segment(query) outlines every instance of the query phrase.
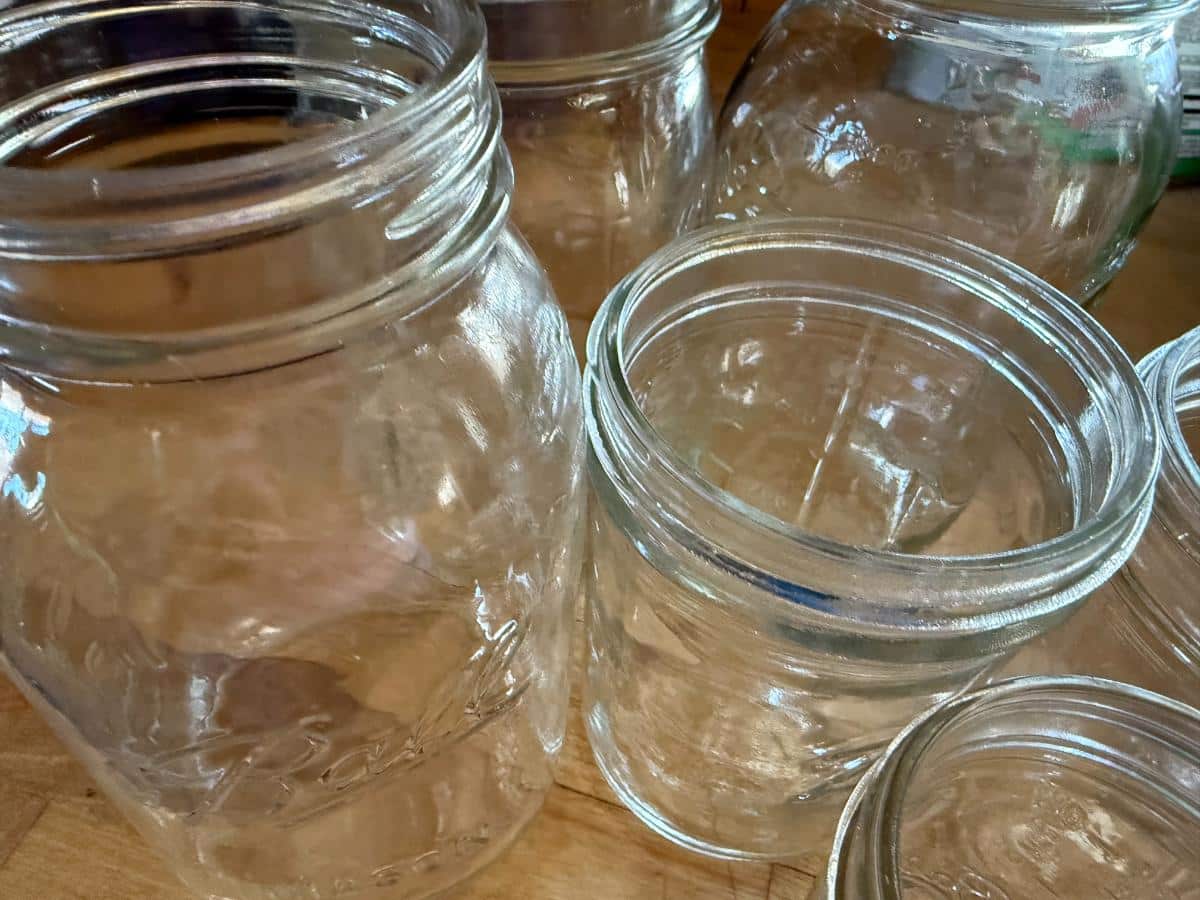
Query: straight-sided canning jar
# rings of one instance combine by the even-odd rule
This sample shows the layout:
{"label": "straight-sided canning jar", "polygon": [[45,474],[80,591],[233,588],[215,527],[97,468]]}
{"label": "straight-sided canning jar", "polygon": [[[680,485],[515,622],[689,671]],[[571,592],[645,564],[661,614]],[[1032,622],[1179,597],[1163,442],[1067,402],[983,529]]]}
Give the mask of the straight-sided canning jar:
{"label": "straight-sided canning jar", "polygon": [[1200,707],[1200,557],[1200,468],[1195,455],[1200,448],[1200,332],[1199,328],[1148,356],[1137,368],[1150,393],[1163,438],[1163,461],[1151,521],[1140,543],[1123,569],[1065,624],[1032,642],[999,671],[998,678],[1016,674],[1089,674],[1122,680]]}
{"label": "straight-sided canning jar", "polygon": [[713,0],[481,0],[488,26],[490,67],[502,97],[505,137],[517,171],[513,219],[547,268],[561,303],[581,335],[610,288],[646,257],[694,223],[711,163],[712,115],[703,44],[716,26],[722,4]]}
{"label": "straight-sided canning jar", "polygon": [[892,227],[848,221],[798,220],[699,232],[657,254],[613,291],[590,332],[585,404],[594,492],[590,542],[586,724],[598,763],[615,790],[651,828],[695,850],[725,857],[786,858],[826,849],[845,796],[876,755],[917,713],[968,688],[995,658],[1057,622],[1123,564],[1146,523],[1158,466],[1158,441],[1148,398],[1130,362],[1107,332],[1068,298],[1008,263],[962,243]]}
{"label": "straight-sided canning jar", "polygon": [[539,808],[564,731],[568,648],[582,527],[582,434],[577,370],[564,319],[534,258],[507,224],[511,169],[500,139],[499,105],[485,69],[483,18],[463,2],[194,1],[89,0],[69,4],[9,5],[0,16],[0,480],[0,663],[114,800],[200,896],[263,900],[424,896],[445,889],[494,857]]}
{"label": "straight-sided canning jar", "polygon": [[740,74],[721,115],[710,214],[722,221],[778,214],[862,216],[963,239],[1013,261],[1081,301],[1093,299],[1125,262],[1138,232],[1166,188],[1180,138],[1182,96],[1173,25],[1197,0],[788,0],[775,16]]}
{"label": "straight-sided canning jar", "polygon": [[1125,684],[1090,678],[1019,679],[949,702],[907,728],[859,785],[842,814],[829,863],[810,900],[918,900],[972,898],[991,900],[1042,900],[1108,898],[1124,900],[1186,900],[1195,896],[1200,880],[1200,711]]}

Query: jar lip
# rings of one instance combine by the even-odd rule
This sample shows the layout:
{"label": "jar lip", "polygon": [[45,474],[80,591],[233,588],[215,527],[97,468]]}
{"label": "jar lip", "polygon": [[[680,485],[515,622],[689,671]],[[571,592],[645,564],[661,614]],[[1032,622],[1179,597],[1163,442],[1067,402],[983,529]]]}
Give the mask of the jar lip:
{"label": "jar lip", "polygon": [[[1159,494],[1161,501],[1172,506],[1172,512],[1196,519],[1195,510],[1200,509],[1200,466],[1189,447],[1179,420],[1179,407],[1184,379],[1190,375],[1200,380],[1200,326],[1151,353],[1138,364],[1138,372],[1150,391],[1163,438],[1163,455],[1162,480],[1171,490]],[[1200,389],[1195,398],[1200,405]]]}
{"label": "jar lip", "polygon": [[[1187,721],[1200,736],[1200,710],[1174,699],[1125,683],[1097,677],[1072,675],[1023,677],[1008,680],[946,700],[916,717],[891,742],[853,790],[839,817],[830,855],[822,879],[828,897],[843,897],[845,856],[861,827],[867,844],[867,858],[880,863],[867,873],[879,900],[901,900],[898,854],[886,852],[899,847],[902,811],[911,776],[940,737],[965,719],[1021,703],[1071,696],[1114,711],[1129,710],[1152,727],[1166,729],[1166,715]],[[1200,744],[1192,741],[1187,748],[1200,764]]]}
{"label": "jar lip", "polygon": [[[434,74],[399,101],[359,121],[343,123],[325,133],[219,160],[114,171],[79,169],[36,170],[0,165],[0,199],[9,221],[20,216],[23,207],[32,207],[36,216],[46,198],[64,195],[72,202],[84,205],[102,199],[107,207],[171,195],[183,197],[229,188],[246,190],[269,179],[284,178],[298,170],[324,169],[335,173],[362,168],[388,146],[388,136],[400,123],[421,120],[444,110],[475,76],[485,45],[485,26],[477,5],[454,1],[444,5],[457,19],[458,31]],[[50,27],[59,28],[96,16],[114,16],[163,6],[158,0],[50,0],[0,11],[0,34],[12,39],[13,28],[25,28],[34,36]],[[387,21],[402,18],[384,6],[373,3],[338,4],[332,0],[285,0],[264,8],[336,15],[347,24],[364,24],[351,15],[367,7]],[[218,8],[261,7],[259,0],[194,0],[192,6]],[[0,253],[22,253],[5,234],[13,229],[0,222]]]}
{"label": "jar lip", "polygon": [[[690,15],[671,29],[651,40],[569,58],[552,57],[517,60],[489,57],[489,71],[501,89],[580,83],[601,84],[619,80],[632,74],[676,63],[693,50],[703,45],[716,29],[723,11],[721,0],[697,0]],[[501,5],[487,0],[480,0],[483,7]]]}
{"label": "jar lip", "polygon": [[1134,23],[1158,23],[1177,19],[1200,4],[1200,0],[1078,0],[854,0],[860,3],[885,6],[892,10],[936,9],[944,13],[985,20],[1019,20],[1031,23],[1088,27],[1106,26],[1125,27]]}
{"label": "jar lip", "polygon": [[[1099,556],[1132,547],[1146,525],[1160,461],[1159,435],[1145,389],[1126,353],[1097,321],[1057,289],[997,255],[957,240],[866,220],[827,218],[799,218],[715,226],[700,230],[657,252],[616,286],[602,306],[588,335],[586,408],[593,453],[606,481],[618,477],[614,460],[603,446],[610,423],[635,443],[637,458],[668,484],[757,537],[782,546],[784,556],[808,555],[837,562],[856,572],[878,572],[929,588],[929,573],[986,577],[999,584],[1025,570],[1047,566],[1068,570],[1080,547],[1090,547]],[[1125,424],[1136,429],[1132,454],[1098,510],[1076,528],[1040,543],[996,553],[956,556],[910,554],[841,543],[784,522],[705,480],[659,433],[642,410],[624,373],[624,328],[639,299],[689,263],[736,249],[785,245],[866,250],[911,266],[948,266],[947,272],[970,281],[982,297],[1000,308],[1030,316],[1044,341],[1054,342],[1063,355],[1093,353],[1110,364],[1135,412]],[[1088,573],[1053,600],[980,596],[981,605],[966,611],[940,608],[941,597],[906,599],[916,610],[875,602],[868,597],[831,597],[804,585],[794,565],[784,579],[755,561],[731,560],[691,523],[673,519],[670,526],[682,532],[688,547],[720,565],[730,562],[737,575],[788,601],[846,622],[861,614],[888,630],[991,631],[1012,623],[1016,607],[1030,617],[1049,614],[1081,599],[1114,573],[1120,564],[1093,560]],[[598,405],[609,397],[618,413],[610,422],[601,417]],[[945,614],[931,622],[925,617],[933,609]],[[657,496],[652,500],[661,511],[670,505]],[[1099,386],[1114,396],[1118,386],[1106,384]]]}

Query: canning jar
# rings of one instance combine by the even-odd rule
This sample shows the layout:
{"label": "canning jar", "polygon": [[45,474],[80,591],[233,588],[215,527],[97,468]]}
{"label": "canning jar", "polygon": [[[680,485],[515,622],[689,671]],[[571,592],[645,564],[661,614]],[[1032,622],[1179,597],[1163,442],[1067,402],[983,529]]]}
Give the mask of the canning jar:
{"label": "canning jar", "polygon": [[837,815],[853,784],[898,731],[925,708],[967,689],[997,657],[1056,622],[1119,568],[1146,524],[1158,462],[1157,437],[1145,391],[1114,339],[1065,296],[996,257],[955,241],[854,221],[793,220],[697,232],[657,254],[615,289],[592,326],[584,390],[593,504],[585,582],[589,608],[585,717],[596,761],[619,796],[653,829],[695,850],[722,857],[784,859],[827,848]]}
{"label": "canning jar", "polygon": [[718,129],[718,163],[708,213],[720,221],[779,214],[864,216],[959,238],[1008,258],[1083,302],[1092,299],[1124,263],[1137,233],[1167,185],[1178,143],[1182,99],[1173,24],[1196,0],[1135,0],[1119,3],[1061,0],[789,0],[768,26],[726,102]]}
{"label": "canning jar", "polygon": [[855,790],[842,815],[826,871],[812,894],[812,900],[901,900],[905,898],[987,898],[991,900],[1043,900],[1110,897],[1125,900],[1183,900],[1194,896],[1200,877],[1200,808],[1195,787],[1200,781],[1200,711],[1129,685],[1092,678],[1019,679],[950,702],[909,726]]}
{"label": "canning jar", "polygon": [[703,45],[719,20],[720,0],[632,0],[615,5],[611,0],[481,0],[488,24],[490,65],[502,99],[505,135],[517,176],[512,217],[547,269],[560,301],[581,335],[610,288],[633,267],[695,222],[703,196],[702,183],[712,169],[712,114]]}
{"label": "canning jar", "polygon": [[1200,707],[1200,600],[1194,579],[1200,578],[1200,468],[1194,455],[1200,447],[1200,332],[1199,328],[1148,356],[1137,368],[1149,391],[1162,434],[1163,460],[1151,521],[1139,545],[1121,571],[1064,625],[1033,641],[998,671],[997,679],[1017,674],[1091,674],[1128,682]]}
{"label": "canning jar", "polygon": [[134,824],[201,896],[247,899],[427,896],[466,876],[497,854],[539,807],[564,732],[569,633],[582,537],[582,429],[577,370],[564,319],[535,260],[507,222],[511,171],[499,134],[499,106],[485,68],[483,18],[464,3],[216,0],[87,0],[64,7],[10,6],[0,16],[0,430],[2,434],[0,638],[2,666]]}

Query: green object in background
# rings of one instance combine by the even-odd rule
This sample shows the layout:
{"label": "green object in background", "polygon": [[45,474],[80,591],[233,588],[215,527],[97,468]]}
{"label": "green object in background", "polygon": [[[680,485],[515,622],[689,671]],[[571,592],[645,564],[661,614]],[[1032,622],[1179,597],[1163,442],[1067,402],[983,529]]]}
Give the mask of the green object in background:
{"label": "green object in background", "polygon": [[1171,178],[1177,181],[1200,181],[1200,10],[1187,16],[1177,24],[1176,34],[1183,87],[1183,123],[1178,160]]}

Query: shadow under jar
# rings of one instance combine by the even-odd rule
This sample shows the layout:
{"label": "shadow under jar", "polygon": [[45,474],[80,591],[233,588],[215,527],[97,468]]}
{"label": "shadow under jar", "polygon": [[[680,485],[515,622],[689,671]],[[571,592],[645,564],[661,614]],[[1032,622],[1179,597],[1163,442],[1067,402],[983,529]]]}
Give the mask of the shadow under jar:
{"label": "shadow under jar", "polygon": [[564,731],[569,637],[582,537],[583,445],[577,368],[564,321],[539,266],[507,222],[512,172],[499,135],[499,105],[485,67],[482,17],[464,4],[292,2],[97,2],[8,8],[0,17],[0,430],[1,664],[121,809],[197,893],[214,898],[424,897],[462,879],[497,855],[539,808]]}
{"label": "shadow under jar", "polygon": [[580,336],[610,289],[647,256],[696,223],[712,156],[712,112],[703,45],[718,23],[720,0],[635,0],[619,4],[608,0],[481,0],[488,27],[489,66],[498,85],[504,112],[504,134],[517,174],[512,218],[547,269],[559,299]]}
{"label": "shadow under jar", "polygon": [[1109,897],[1124,900],[1192,900],[1200,889],[1200,807],[1195,786],[1200,782],[1200,711],[1125,684],[1090,678],[1020,679],[950,702],[907,728],[856,789],[841,818],[827,869],[811,900],[1048,900]]}
{"label": "shadow under jar", "polygon": [[845,797],[873,759],[914,715],[966,689],[1002,654],[1056,623],[1123,564],[1146,523],[1158,464],[1158,442],[1147,396],[1127,358],[1102,328],[1066,297],[1004,261],[962,244],[881,225],[848,221],[798,220],[700,232],[659,253],[617,287],[592,326],[584,390],[594,502],[585,579],[589,608],[585,721],[598,764],[617,793],[652,829],[694,850],[722,857],[786,859],[826,850]]}
{"label": "shadow under jar", "polygon": [[1082,302],[1091,301],[1123,265],[1141,227],[1167,186],[1179,139],[1182,96],[1173,28],[1176,19],[1195,5],[1194,0],[1137,0],[1121,4],[1073,0],[790,0],[776,15],[746,63],[724,107],[718,130],[717,164],[707,215],[726,222],[778,214],[864,216],[969,241],[1015,262]]}
{"label": "shadow under jar", "polygon": [[1200,574],[1200,466],[1195,455],[1200,449],[1200,332],[1200,328],[1149,355],[1137,368],[1151,395],[1163,439],[1163,460],[1152,516],[1143,538],[1123,569],[1066,623],[1023,648],[997,677],[1018,674],[1091,674],[1128,682],[1200,707],[1200,595],[1196,587]]}

